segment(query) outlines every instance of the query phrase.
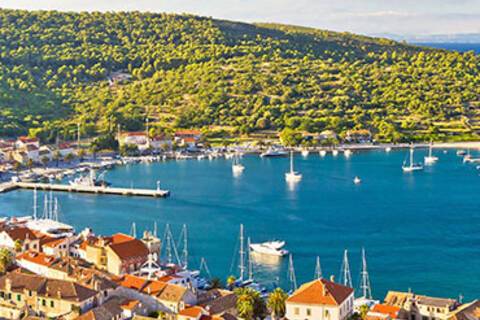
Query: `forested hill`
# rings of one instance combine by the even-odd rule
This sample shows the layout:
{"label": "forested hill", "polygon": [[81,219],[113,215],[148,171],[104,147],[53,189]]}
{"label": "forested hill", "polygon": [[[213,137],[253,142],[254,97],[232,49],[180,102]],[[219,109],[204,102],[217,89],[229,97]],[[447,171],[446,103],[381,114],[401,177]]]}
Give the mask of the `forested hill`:
{"label": "forested hill", "polygon": [[[28,132],[47,140],[73,137],[79,122],[83,136],[114,133],[119,124],[124,130],[140,130],[147,116],[154,131],[169,131],[181,127],[195,127],[225,130],[234,134],[247,133],[268,129],[281,130],[286,127],[302,131],[319,132],[328,128],[343,133],[350,129],[370,129],[381,140],[444,138],[454,135],[460,138],[472,138],[480,127],[478,115],[480,87],[479,56],[415,47],[387,40],[299,27],[271,24],[255,25],[184,15],[137,13],[73,13],[0,10],[0,135],[16,135]],[[120,80],[114,76],[119,72],[132,78]]]}

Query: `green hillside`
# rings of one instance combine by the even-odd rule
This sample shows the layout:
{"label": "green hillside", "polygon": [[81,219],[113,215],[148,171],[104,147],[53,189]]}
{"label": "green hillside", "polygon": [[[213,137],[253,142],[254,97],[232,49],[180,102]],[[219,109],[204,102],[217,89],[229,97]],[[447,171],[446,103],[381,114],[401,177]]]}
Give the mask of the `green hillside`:
{"label": "green hillside", "polygon": [[[221,128],[235,134],[256,132],[262,130],[281,130],[286,127],[302,131],[319,132],[330,128],[342,134],[350,129],[370,129],[378,140],[443,139],[473,139],[480,130],[480,87],[479,56],[415,47],[388,40],[291,26],[268,24],[255,25],[184,15],[133,13],[71,13],[0,10],[0,135],[15,135],[29,132],[46,140],[56,137],[73,138],[77,123],[81,123],[82,134],[91,136],[115,132],[119,124],[125,130],[141,130],[147,116],[154,131],[167,131],[180,127]],[[112,84],[107,80],[111,73],[121,72],[131,75],[131,79]]]}

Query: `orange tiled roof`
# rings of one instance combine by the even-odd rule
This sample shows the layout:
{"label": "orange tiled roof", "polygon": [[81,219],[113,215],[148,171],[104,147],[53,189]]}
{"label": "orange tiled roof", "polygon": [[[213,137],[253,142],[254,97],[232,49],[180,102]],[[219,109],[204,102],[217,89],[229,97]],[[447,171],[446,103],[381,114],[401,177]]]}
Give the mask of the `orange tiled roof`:
{"label": "orange tiled roof", "polygon": [[145,244],[141,241],[137,239],[133,239],[128,241],[123,241],[119,243],[114,242],[108,245],[111,249],[120,259],[125,260],[130,258],[141,257],[148,257],[149,251]]}
{"label": "orange tiled roof", "polygon": [[186,288],[176,285],[170,284],[156,280],[150,280],[136,276],[127,274],[122,277],[117,279],[117,284],[127,288],[133,289],[138,291],[158,298],[162,300],[173,301],[177,302],[181,300],[187,290]]}
{"label": "orange tiled roof", "polygon": [[177,130],[175,133],[176,136],[191,135],[199,135],[202,133],[198,130],[192,129],[186,129],[184,130]]}
{"label": "orange tiled roof", "polygon": [[120,307],[123,309],[130,310],[134,310],[135,308],[140,302],[139,300],[132,300],[128,299],[121,303]]}
{"label": "orange tiled roof", "polygon": [[29,229],[25,227],[13,227],[13,228],[5,230],[5,231],[13,241],[18,240],[23,241],[28,238],[28,239],[32,240],[37,239],[36,235]]}
{"label": "orange tiled roof", "polygon": [[287,302],[305,304],[332,305],[340,305],[353,293],[353,289],[327,280],[323,278],[304,284],[287,299]]}
{"label": "orange tiled roof", "polygon": [[198,306],[191,306],[193,307],[188,307],[180,311],[178,314],[187,317],[191,317],[196,318],[202,314],[204,312],[203,308],[202,308]]}
{"label": "orange tiled roof", "polygon": [[50,239],[41,246],[53,247],[51,248],[53,248],[61,244],[65,243],[67,239],[65,238],[61,238],[57,239],[54,238]]}
{"label": "orange tiled roof", "polygon": [[37,264],[49,267],[52,266],[55,261],[55,257],[50,256],[43,253],[35,252],[31,251],[27,251],[17,256],[16,260],[24,260]]}
{"label": "orange tiled roof", "polygon": [[400,308],[399,307],[383,304],[378,304],[373,307],[372,311],[375,312],[384,314],[388,314],[391,318],[395,318],[397,317],[400,310]]}

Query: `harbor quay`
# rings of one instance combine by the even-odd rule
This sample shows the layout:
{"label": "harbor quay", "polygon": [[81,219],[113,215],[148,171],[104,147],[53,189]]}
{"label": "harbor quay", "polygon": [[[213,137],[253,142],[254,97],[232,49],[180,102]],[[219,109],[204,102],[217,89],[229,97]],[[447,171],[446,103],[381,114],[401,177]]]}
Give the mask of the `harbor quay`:
{"label": "harbor quay", "polygon": [[[90,227],[78,232],[73,227],[58,220],[58,203],[49,198],[42,215],[35,211],[33,216],[5,217],[0,220],[0,317],[6,319],[175,319],[259,319],[338,320],[357,319],[378,320],[383,319],[428,320],[480,319],[480,300],[463,301],[462,297],[454,298],[433,297],[410,291],[406,292],[390,291],[382,298],[372,296],[367,261],[366,249],[362,250],[361,284],[357,289],[352,284],[347,250],[344,253],[340,280],[323,273],[318,257],[314,277],[306,283],[296,284],[295,268],[306,267],[295,265],[291,253],[285,249],[286,243],[280,240],[253,244],[244,235],[244,226],[240,225],[239,240],[240,246],[236,256],[238,266],[228,279],[222,280],[211,275],[206,260],[202,259],[199,268],[194,268],[189,262],[188,230],[184,224],[177,244],[168,223],[159,237],[157,224],[137,235],[136,223],[132,224],[130,234],[116,233],[109,235],[97,235]],[[253,254],[282,257],[289,260],[289,288],[267,288],[256,281],[251,262]]]}

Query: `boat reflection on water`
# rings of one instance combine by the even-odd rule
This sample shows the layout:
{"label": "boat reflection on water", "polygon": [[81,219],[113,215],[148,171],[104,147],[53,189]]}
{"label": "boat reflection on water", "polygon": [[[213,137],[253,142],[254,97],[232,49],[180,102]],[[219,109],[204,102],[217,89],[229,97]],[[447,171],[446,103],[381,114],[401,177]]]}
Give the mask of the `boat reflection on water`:
{"label": "boat reflection on water", "polygon": [[272,271],[280,269],[282,258],[281,256],[270,255],[266,255],[252,251],[250,253],[252,261],[253,262],[264,267],[269,269],[269,271]]}

